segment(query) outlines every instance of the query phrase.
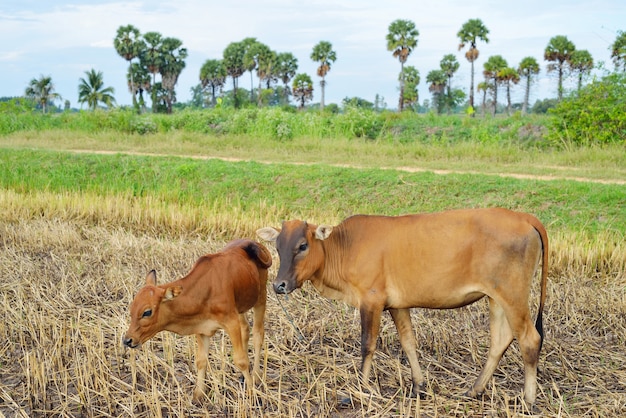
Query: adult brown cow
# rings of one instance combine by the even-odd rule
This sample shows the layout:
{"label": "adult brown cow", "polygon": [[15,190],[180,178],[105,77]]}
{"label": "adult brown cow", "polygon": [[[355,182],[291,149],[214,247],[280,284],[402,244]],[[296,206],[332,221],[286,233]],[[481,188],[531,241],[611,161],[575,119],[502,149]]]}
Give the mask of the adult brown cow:
{"label": "adult brown cow", "polygon": [[[275,242],[280,258],[280,267],[273,285],[278,294],[288,294],[308,280],[325,296],[342,300],[359,309],[361,321],[362,380],[367,383],[380,326],[382,310],[388,310],[393,318],[403,348],[407,355],[412,370],[413,394],[424,391],[424,379],[417,360],[415,337],[411,325],[409,308],[416,307],[440,309],[457,308],[473,303],[486,295],[489,299],[491,343],[486,364],[467,395],[474,397],[483,392],[501,357],[515,337],[519,342],[525,369],[524,395],[527,402],[533,404],[536,397],[537,364],[543,338],[542,315],[545,300],[548,269],[548,236],[540,220],[531,215],[498,208],[461,210],[393,217],[358,215],[347,218],[337,226],[313,225],[297,220],[283,222],[281,230],[268,227],[257,230],[258,237]],[[540,301],[536,325],[532,324],[529,305],[531,283],[541,259],[542,264]]]}
{"label": "adult brown cow", "polygon": [[[224,329],[232,341],[234,363],[242,372],[247,385],[254,384],[255,377],[260,376],[260,353],[264,337],[263,323],[266,306],[266,288],[268,269],[272,263],[271,255],[265,246],[254,241],[241,239],[230,242],[222,251],[200,257],[186,276],[171,283],[156,286],[156,274],[154,270],[148,273],[145,286],[138,292],[130,306],[131,324],[123,339],[123,345],[134,349],[161,331],[166,330],[182,335],[196,334],[197,342],[196,362],[197,378],[193,396],[194,401],[200,400],[204,395],[209,339],[219,329]],[[253,374],[251,379],[247,350],[249,335],[249,326],[244,314],[252,307],[254,311],[253,334],[254,356]]]}

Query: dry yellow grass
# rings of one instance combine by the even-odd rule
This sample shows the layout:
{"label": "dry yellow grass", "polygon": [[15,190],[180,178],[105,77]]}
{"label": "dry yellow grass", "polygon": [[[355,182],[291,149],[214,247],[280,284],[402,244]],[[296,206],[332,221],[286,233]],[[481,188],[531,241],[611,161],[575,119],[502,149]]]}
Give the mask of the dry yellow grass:
{"label": "dry yellow grass", "polygon": [[[149,270],[155,268],[163,280],[172,280],[186,273],[200,254],[219,250],[232,235],[253,237],[254,228],[272,221],[269,215],[252,214],[250,220],[241,214],[205,214],[206,226],[200,227],[185,214],[171,215],[174,233],[160,231],[151,220],[161,212],[147,213],[124,202],[81,202],[70,196],[45,203],[46,211],[39,211],[35,198],[3,192],[0,196],[0,381],[0,413],[10,417],[110,417],[117,416],[158,417],[261,416],[274,417],[447,417],[518,416],[525,411],[519,399],[523,383],[522,365],[516,342],[508,350],[482,400],[467,400],[460,397],[473,383],[485,360],[488,341],[488,311],[485,301],[453,311],[413,310],[413,322],[420,347],[419,358],[426,375],[429,397],[421,401],[405,396],[410,388],[410,373],[390,318],[385,314],[373,371],[373,391],[368,393],[360,387],[357,372],[360,361],[359,314],[344,304],[323,299],[310,285],[281,300],[270,290],[266,321],[266,344],[262,361],[263,381],[249,398],[240,387],[227,336],[219,333],[213,338],[207,382],[208,398],[200,406],[190,404],[194,378],[194,338],[162,333],[138,351],[125,350],[120,342],[128,323],[128,305]],[[623,415],[626,410],[626,250],[623,242],[610,237],[604,245],[577,237],[552,235],[552,259],[545,316],[546,339],[540,360],[538,408],[545,417],[610,417]],[[337,410],[337,398],[352,396],[353,407]],[[117,222],[115,214],[129,222]]]}

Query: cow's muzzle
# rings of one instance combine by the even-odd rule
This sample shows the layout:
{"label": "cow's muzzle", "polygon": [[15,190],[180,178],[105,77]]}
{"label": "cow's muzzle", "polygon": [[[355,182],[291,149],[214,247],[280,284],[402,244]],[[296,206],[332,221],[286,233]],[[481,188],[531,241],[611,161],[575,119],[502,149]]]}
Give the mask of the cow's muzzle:
{"label": "cow's muzzle", "polygon": [[285,281],[280,281],[282,282],[275,282],[273,285],[274,291],[275,289],[275,293],[280,294],[286,294],[288,293],[287,289],[287,285]]}
{"label": "cow's muzzle", "polygon": [[286,280],[278,280],[273,283],[273,287],[276,293],[279,294],[288,294],[292,292],[295,288],[297,286],[295,286],[291,283]]}

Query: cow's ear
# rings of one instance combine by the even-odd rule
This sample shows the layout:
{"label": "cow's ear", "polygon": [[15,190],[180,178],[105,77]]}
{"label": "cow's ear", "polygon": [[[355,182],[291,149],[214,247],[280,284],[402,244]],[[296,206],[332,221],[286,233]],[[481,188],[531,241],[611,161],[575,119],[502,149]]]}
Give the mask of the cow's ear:
{"label": "cow's ear", "polygon": [[324,240],[328,238],[330,235],[333,229],[333,227],[329,225],[319,225],[316,230],[315,234],[316,238],[320,240]]}
{"label": "cow's ear", "polygon": [[256,231],[258,237],[266,241],[273,242],[275,242],[280,232],[276,229],[272,227],[263,227],[265,228],[261,228]]}
{"label": "cow's ear", "polygon": [[146,279],[146,285],[156,286],[156,272],[153,268],[147,275],[145,281]]}
{"label": "cow's ear", "polygon": [[180,286],[170,286],[172,287],[168,287],[165,291],[164,298],[165,301],[171,300],[179,295],[182,291],[182,287]]}

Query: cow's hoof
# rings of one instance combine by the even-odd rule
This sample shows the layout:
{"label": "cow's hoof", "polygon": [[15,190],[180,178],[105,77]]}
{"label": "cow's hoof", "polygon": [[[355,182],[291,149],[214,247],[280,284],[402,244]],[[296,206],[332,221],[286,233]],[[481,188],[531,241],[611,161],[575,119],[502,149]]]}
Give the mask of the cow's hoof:
{"label": "cow's hoof", "polygon": [[483,392],[474,392],[473,390],[469,390],[459,397],[462,399],[467,400],[477,400],[482,398],[483,396]]}
{"label": "cow's hoof", "polygon": [[425,383],[424,383],[417,385],[413,385],[410,393],[410,397],[415,398],[419,396],[420,400],[425,400],[427,396],[426,388]]}
{"label": "cow's hoof", "polygon": [[338,400],[338,404],[337,405],[338,409],[343,409],[352,408],[353,406],[352,401],[350,397],[343,397]]}

